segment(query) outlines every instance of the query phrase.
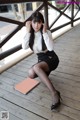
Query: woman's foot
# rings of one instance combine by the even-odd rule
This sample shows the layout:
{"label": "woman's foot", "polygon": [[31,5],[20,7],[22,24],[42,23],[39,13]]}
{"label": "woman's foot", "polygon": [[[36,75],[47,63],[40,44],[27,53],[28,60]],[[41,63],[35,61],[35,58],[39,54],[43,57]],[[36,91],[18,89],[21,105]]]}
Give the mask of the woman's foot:
{"label": "woman's foot", "polygon": [[61,100],[60,92],[58,91],[56,91],[54,95],[53,103],[52,104],[51,109],[52,111],[56,109],[60,106],[61,103],[60,98]]}

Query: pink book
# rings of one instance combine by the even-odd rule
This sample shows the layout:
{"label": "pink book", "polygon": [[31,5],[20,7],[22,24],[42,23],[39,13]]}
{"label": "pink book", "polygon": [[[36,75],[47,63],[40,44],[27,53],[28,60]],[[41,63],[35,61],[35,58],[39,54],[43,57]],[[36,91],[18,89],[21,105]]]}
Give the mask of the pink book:
{"label": "pink book", "polygon": [[39,84],[40,82],[34,79],[28,78],[15,85],[15,89],[24,94],[26,94]]}

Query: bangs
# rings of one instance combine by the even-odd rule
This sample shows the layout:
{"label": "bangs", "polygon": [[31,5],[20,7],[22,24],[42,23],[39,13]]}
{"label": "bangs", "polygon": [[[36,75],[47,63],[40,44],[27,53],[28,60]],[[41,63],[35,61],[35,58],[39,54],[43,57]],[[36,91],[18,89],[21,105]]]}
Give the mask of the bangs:
{"label": "bangs", "polygon": [[42,23],[40,22],[44,23],[44,19],[43,16],[40,12],[36,12],[32,14],[31,19],[34,23],[37,22]]}
{"label": "bangs", "polygon": [[36,22],[41,23],[42,22],[40,18],[36,17],[33,19],[34,24]]}

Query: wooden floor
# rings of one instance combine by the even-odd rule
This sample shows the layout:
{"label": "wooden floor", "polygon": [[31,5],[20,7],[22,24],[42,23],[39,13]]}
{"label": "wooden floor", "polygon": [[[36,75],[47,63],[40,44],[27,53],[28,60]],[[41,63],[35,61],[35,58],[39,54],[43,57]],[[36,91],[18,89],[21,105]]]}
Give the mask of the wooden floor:
{"label": "wooden floor", "polygon": [[[27,58],[17,64],[11,68],[7,70],[0,75],[0,111],[7,110],[5,111],[9,111],[10,115],[10,120],[80,120],[80,25],[77,26],[60,37],[54,42],[54,49],[58,55],[60,60],[59,66],[58,67],[55,71],[51,72],[50,76],[49,77],[50,79],[53,83],[56,88],[57,89],[61,92],[62,100],[63,98],[62,103],[60,107],[60,111],[58,112],[51,112],[50,107],[52,102],[51,100],[51,96],[49,91],[43,83],[41,83],[34,89],[29,93],[26,95],[24,95],[15,90],[14,87],[15,84],[18,83],[27,77],[28,73],[28,69],[37,61],[36,56],[33,54]],[[37,80],[40,80],[38,77]]]}

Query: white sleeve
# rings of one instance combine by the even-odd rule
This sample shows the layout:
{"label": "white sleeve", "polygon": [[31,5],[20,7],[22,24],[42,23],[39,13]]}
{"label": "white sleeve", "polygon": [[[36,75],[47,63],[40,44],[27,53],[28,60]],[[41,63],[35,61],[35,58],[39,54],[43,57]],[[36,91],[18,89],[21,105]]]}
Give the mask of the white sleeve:
{"label": "white sleeve", "polygon": [[23,27],[21,31],[23,32],[21,34],[23,38],[22,41],[22,47],[23,49],[27,49],[29,46],[29,42],[30,34],[32,34],[26,31],[26,27]]}
{"label": "white sleeve", "polygon": [[53,50],[53,41],[51,32],[50,32],[48,29],[46,33],[43,33],[43,37],[48,50],[51,51]]}

